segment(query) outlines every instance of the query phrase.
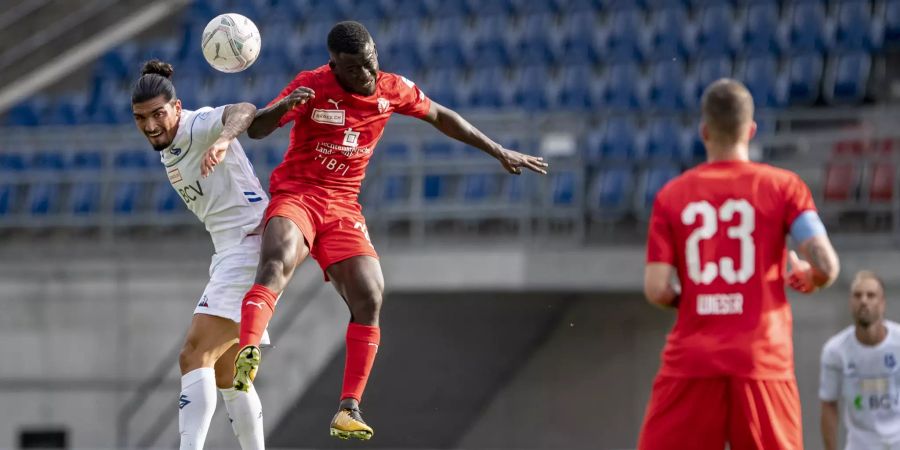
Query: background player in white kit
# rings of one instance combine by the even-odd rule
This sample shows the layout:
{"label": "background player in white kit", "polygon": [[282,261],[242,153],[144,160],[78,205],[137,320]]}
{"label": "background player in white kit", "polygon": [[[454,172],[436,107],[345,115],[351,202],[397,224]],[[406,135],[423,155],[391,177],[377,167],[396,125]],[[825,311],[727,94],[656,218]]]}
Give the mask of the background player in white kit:
{"label": "background player in white kit", "polygon": [[133,114],[137,126],[160,156],[170,181],[187,206],[204,224],[212,239],[215,249],[210,268],[210,279],[197,305],[179,360],[182,376],[179,404],[180,449],[202,449],[216,405],[216,385],[222,395],[235,433],[243,450],[264,449],[261,402],[254,388],[247,393],[232,389],[233,371],[243,295],[253,283],[260,250],[260,225],[268,200],[240,144],[235,138],[246,130],[255,115],[256,108],[252,104],[242,103],[211,108],[205,107],[195,111],[183,110],[171,79],[174,70],[170,64],[154,60],[146,63],[132,93]]}
{"label": "background player in white kit", "polygon": [[870,450],[883,449],[900,450],[900,375],[898,360],[900,356],[900,325],[884,319],[885,307],[885,296],[883,283],[872,271],[859,271],[851,284],[850,309],[855,325],[848,327],[833,337],[825,344],[822,354],[819,396],[822,402],[821,424],[825,450],[837,449],[838,405],[842,404],[847,432],[846,450]]}

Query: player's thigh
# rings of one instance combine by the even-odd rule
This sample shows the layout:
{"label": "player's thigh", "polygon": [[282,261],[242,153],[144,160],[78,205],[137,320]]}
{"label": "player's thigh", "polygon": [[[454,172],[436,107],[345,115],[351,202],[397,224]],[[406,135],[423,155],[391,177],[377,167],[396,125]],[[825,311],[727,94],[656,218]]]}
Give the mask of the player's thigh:
{"label": "player's thigh", "polygon": [[[310,249],[299,226],[290,218],[277,216],[270,219],[266,226],[263,236],[260,254],[260,269],[266,268],[268,264],[275,263],[282,265],[284,273],[289,273],[310,254]],[[257,273],[257,283],[261,274]]]}
{"label": "player's thigh", "polygon": [[238,336],[239,325],[232,320],[222,317],[200,313],[194,315],[190,324],[182,352],[182,358],[187,358],[200,367],[211,367],[214,363],[228,348],[236,343]]}
{"label": "player's thigh", "polygon": [[800,401],[796,382],[792,380],[755,380],[736,378],[730,381],[731,410],[730,408],[729,439],[732,450],[775,449],[802,449],[802,423]]}
{"label": "player's thigh", "polygon": [[384,288],[384,279],[379,260],[371,255],[360,255],[349,257],[328,266],[326,272],[337,290],[349,303],[359,299],[368,299],[375,297],[380,298]]}
{"label": "player's thigh", "polygon": [[723,450],[726,440],[727,418],[727,380],[722,378],[679,378],[659,376],[655,380],[639,438],[638,450],[666,450],[681,449],[704,450]]}

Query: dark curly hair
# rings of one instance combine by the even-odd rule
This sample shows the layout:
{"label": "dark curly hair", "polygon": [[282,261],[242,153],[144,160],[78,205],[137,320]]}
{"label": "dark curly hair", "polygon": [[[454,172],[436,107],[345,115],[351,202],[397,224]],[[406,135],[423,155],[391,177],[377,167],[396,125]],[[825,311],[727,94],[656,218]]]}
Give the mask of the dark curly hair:
{"label": "dark curly hair", "polygon": [[143,102],[161,95],[168,101],[176,98],[176,93],[174,85],[171,80],[174,70],[171,64],[156,59],[145,62],[141,70],[141,77],[135,82],[132,95],[132,104]]}
{"label": "dark curly hair", "polygon": [[327,45],[329,50],[334,53],[342,53],[357,54],[361,52],[366,44],[372,40],[371,35],[364,25],[355,21],[343,21],[336,24],[330,31],[327,38]]}

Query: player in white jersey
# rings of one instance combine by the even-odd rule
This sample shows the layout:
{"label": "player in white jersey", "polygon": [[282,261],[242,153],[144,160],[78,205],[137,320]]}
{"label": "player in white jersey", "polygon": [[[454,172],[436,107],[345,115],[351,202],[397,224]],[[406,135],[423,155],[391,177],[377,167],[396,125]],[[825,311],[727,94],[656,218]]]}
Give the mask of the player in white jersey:
{"label": "player in white jersey", "polygon": [[269,201],[236,137],[246,131],[257,110],[252,104],[243,103],[191,111],[183,109],[170,79],[173,73],[172,65],[155,60],[145,63],[132,95],[133,115],[137,126],[160,156],[170,182],[188,207],[204,224],[211,237],[215,250],[209,271],[210,279],[198,302],[179,360],[182,376],[179,404],[180,449],[199,449],[203,447],[216,404],[216,386],[222,394],[233,429],[243,450],[264,449],[261,403],[255,390],[244,392],[233,389],[232,383],[243,295],[253,283],[260,250],[260,223]]}
{"label": "player in white jersey", "polygon": [[821,423],[825,450],[837,449],[838,411],[840,403],[847,431],[846,450],[900,450],[900,368],[897,363],[900,356],[900,325],[884,319],[885,307],[885,296],[883,283],[872,271],[861,271],[856,274],[851,287],[850,308],[854,324],[831,338],[824,346],[822,354],[819,396],[822,402]]}

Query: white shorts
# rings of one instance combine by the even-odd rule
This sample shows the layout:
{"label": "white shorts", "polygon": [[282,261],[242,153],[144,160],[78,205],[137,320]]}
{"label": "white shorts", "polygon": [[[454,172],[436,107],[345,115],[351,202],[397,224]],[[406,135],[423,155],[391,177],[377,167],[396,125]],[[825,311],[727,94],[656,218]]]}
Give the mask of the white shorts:
{"label": "white shorts", "polygon": [[[209,271],[210,279],[195,309],[193,314],[204,314],[221,317],[240,323],[241,317],[241,307],[243,298],[254,282],[260,253],[261,235],[251,235],[245,237],[239,244],[213,255]],[[261,344],[270,344],[267,330],[263,336]]]}

